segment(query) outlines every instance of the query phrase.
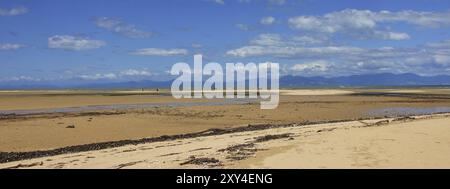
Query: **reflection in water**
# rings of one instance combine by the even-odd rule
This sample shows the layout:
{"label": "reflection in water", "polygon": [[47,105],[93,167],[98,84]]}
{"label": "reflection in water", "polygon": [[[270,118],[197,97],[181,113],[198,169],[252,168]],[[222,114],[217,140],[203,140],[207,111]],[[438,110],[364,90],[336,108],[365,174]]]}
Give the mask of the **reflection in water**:
{"label": "reflection in water", "polygon": [[384,108],[372,110],[367,113],[371,116],[403,116],[422,115],[440,113],[449,113],[450,111],[450,107],[429,107],[425,108],[421,107],[391,107],[389,108]]}

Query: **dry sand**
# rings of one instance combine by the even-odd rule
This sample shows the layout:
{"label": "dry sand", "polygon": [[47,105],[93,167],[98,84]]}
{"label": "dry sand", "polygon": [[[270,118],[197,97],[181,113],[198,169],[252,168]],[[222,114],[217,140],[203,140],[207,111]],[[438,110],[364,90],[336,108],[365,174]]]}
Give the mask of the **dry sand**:
{"label": "dry sand", "polygon": [[450,168],[450,113],[430,116],[419,116],[396,119],[392,118],[342,122],[303,126],[293,124],[288,127],[242,132],[213,136],[190,138],[168,141],[125,146],[101,150],[60,155],[0,164],[0,168]]}
{"label": "dry sand", "polygon": [[395,123],[385,126],[362,128],[338,128],[330,132],[323,132],[319,134],[312,134],[299,140],[271,145],[267,151],[262,152],[256,156],[244,161],[237,163],[232,167],[247,168],[439,168],[450,168],[450,117],[438,117],[440,118],[429,119],[403,123]]}

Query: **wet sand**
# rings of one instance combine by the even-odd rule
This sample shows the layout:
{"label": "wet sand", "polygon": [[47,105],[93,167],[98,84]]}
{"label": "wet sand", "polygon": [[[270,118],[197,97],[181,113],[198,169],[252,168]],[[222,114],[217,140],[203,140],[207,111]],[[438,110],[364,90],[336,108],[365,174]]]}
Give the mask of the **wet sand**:
{"label": "wet sand", "polygon": [[349,90],[327,89],[298,89],[296,90],[280,90],[280,94],[283,95],[300,95],[305,96],[324,95],[339,95],[352,94],[356,92],[354,91]]}
{"label": "wet sand", "polygon": [[71,91],[0,91],[0,110],[23,110],[38,109],[55,108],[74,107],[98,105],[132,104],[143,103],[154,103],[177,102],[197,102],[202,100],[200,99],[175,99],[166,91],[159,92],[149,91]]}
{"label": "wet sand", "polygon": [[0,164],[0,168],[148,168],[450,168],[449,154],[450,136],[450,114],[375,119],[304,125],[305,124],[291,124],[260,130],[242,131],[209,136],[189,137],[164,141],[122,146],[113,148],[45,157]]}
{"label": "wet sand", "polygon": [[[405,96],[385,96],[381,95],[369,96],[353,94],[339,95],[286,95],[282,94],[279,107],[274,110],[261,110],[257,102],[241,104],[227,104],[206,106],[201,104],[179,107],[145,107],[130,109],[116,109],[97,111],[56,113],[25,115],[4,115],[0,117],[0,152],[20,152],[42,150],[48,150],[70,146],[122,140],[135,140],[145,138],[199,132],[213,128],[224,129],[260,124],[278,124],[338,120],[351,120],[385,116],[383,111],[374,115],[373,111],[396,107],[413,109],[421,108],[450,107],[450,100],[441,96],[435,97],[429,95],[425,97]],[[77,91],[63,92],[65,91],[49,92],[41,91],[32,93],[26,92],[9,91],[0,94],[0,111],[13,111],[13,108],[21,110],[26,109],[30,110],[43,108],[80,107],[87,105],[104,105],[146,103],[207,103],[212,100],[198,99],[186,99],[176,100],[164,93],[156,95],[152,92],[126,91],[107,92]],[[312,90],[320,94],[329,94],[331,90]],[[305,90],[293,90],[292,93],[298,93]],[[395,116],[396,113],[387,112],[388,115]],[[434,93],[436,90],[427,90]],[[356,94],[362,90],[356,90]]]}

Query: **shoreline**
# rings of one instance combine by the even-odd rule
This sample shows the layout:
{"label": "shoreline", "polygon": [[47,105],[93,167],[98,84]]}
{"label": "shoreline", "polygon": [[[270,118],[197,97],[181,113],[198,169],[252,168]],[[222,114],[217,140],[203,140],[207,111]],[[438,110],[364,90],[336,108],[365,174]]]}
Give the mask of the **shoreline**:
{"label": "shoreline", "polygon": [[333,121],[326,121],[308,122],[302,123],[280,124],[276,125],[268,124],[260,124],[250,125],[242,127],[237,127],[229,129],[222,129],[214,128],[199,132],[182,134],[176,135],[164,135],[159,137],[145,138],[134,140],[125,140],[105,142],[88,144],[71,146],[49,150],[43,150],[24,152],[0,152],[0,163],[4,163],[23,160],[57,155],[74,153],[99,150],[130,145],[144,144],[148,143],[170,141],[181,139],[187,139],[200,137],[211,136],[235,133],[262,130],[274,128],[278,128],[300,126],[305,126],[317,124],[330,123],[335,123],[347,121],[353,121],[351,120],[335,120]]}
{"label": "shoreline", "polygon": [[[138,140],[127,140],[107,142],[91,144],[66,147],[52,150],[42,151],[20,152],[0,152],[0,167],[7,168],[7,165],[16,164],[20,165],[25,162],[34,161],[37,159],[52,159],[52,157],[67,156],[75,156],[78,154],[86,154],[96,153],[102,151],[108,151],[126,148],[130,148],[134,151],[141,146],[150,146],[161,143],[183,143],[183,141],[188,141],[205,140],[206,138],[223,137],[231,135],[242,135],[256,133],[270,133],[263,136],[254,136],[255,142],[239,146],[229,147],[231,146],[219,146],[223,149],[222,152],[233,153],[237,149],[243,152],[247,148],[253,149],[250,154],[258,150],[254,148],[255,144],[267,140],[288,139],[294,135],[285,133],[280,135],[278,134],[280,130],[289,130],[316,129],[323,129],[315,132],[325,132],[335,130],[326,127],[335,127],[340,125],[344,127],[359,127],[366,127],[387,125],[400,122],[413,122],[419,120],[438,118],[448,118],[450,115],[448,112],[443,114],[438,114],[415,116],[409,116],[385,118],[362,119],[350,120],[340,120],[296,123],[275,125],[271,124],[253,125],[242,127],[238,127],[230,129],[211,129],[201,132],[150,138],[146,138]],[[201,161],[209,162],[213,159],[199,159],[200,165],[204,165]],[[236,154],[239,156],[234,159],[247,159],[244,157],[238,157],[243,154]],[[195,158],[187,161],[196,162]],[[171,149],[166,151],[172,152]],[[210,166],[207,162],[205,165]]]}

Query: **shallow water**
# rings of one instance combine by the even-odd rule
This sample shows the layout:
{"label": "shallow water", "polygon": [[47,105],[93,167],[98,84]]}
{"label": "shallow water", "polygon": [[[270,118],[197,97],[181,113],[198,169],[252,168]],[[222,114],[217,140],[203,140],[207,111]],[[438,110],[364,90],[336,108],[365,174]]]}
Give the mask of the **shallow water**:
{"label": "shallow water", "polygon": [[10,114],[21,115],[36,114],[59,113],[64,113],[87,112],[91,111],[114,110],[119,110],[138,109],[160,107],[179,107],[202,106],[217,106],[235,104],[244,104],[256,101],[253,99],[225,99],[222,101],[200,102],[178,102],[156,103],[127,104],[102,105],[95,105],[76,107],[53,108],[43,109],[38,109],[16,110],[3,110],[5,111],[0,110],[0,115],[6,115]]}
{"label": "shallow water", "polygon": [[403,116],[422,115],[440,113],[449,113],[450,111],[450,107],[429,107],[425,108],[409,107],[391,107],[389,108],[385,108],[375,109],[368,112],[368,115],[373,116]]}

